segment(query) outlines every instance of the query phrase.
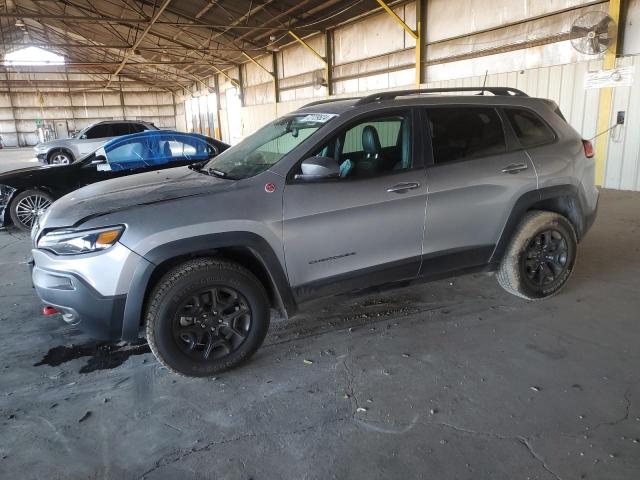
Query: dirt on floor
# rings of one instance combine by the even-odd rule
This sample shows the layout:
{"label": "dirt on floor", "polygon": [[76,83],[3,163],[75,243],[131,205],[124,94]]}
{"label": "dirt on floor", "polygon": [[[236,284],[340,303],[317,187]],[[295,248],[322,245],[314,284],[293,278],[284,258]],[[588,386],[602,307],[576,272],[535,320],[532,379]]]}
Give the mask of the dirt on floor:
{"label": "dirt on floor", "polygon": [[155,361],[144,341],[131,345],[93,341],[54,317],[43,317],[28,275],[29,240],[13,231],[0,232],[0,478],[93,478],[338,479],[414,478],[437,479],[640,479],[640,296],[640,193],[603,191],[597,223],[580,247],[575,273],[562,294],[547,300],[529,303],[504,293],[490,275],[478,274],[359,297],[344,296],[313,302],[296,318],[274,320],[265,346],[246,366],[209,380],[191,380],[172,375]]}

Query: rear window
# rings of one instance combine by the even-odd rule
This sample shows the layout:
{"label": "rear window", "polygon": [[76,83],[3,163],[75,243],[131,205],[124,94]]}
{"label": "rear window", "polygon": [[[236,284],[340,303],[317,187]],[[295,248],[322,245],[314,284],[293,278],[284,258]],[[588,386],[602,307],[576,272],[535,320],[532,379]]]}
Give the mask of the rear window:
{"label": "rear window", "polygon": [[435,165],[455,161],[465,160],[504,153],[506,149],[505,137],[501,120],[496,110],[492,108],[461,106],[457,107],[433,108],[427,110],[430,131]]}
{"label": "rear window", "polygon": [[517,136],[522,146],[529,147],[552,142],[555,140],[555,135],[548,125],[536,114],[530,111],[523,109],[505,109],[505,113]]}

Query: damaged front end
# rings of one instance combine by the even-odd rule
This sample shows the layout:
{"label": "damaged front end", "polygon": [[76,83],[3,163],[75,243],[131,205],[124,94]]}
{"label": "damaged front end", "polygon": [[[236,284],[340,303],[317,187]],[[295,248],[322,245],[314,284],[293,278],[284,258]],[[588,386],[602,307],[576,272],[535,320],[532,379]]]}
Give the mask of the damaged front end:
{"label": "damaged front end", "polygon": [[5,185],[0,184],[0,228],[6,226],[8,222],[9,218],[9,205],[16,191],[16,189],[12,187]]}

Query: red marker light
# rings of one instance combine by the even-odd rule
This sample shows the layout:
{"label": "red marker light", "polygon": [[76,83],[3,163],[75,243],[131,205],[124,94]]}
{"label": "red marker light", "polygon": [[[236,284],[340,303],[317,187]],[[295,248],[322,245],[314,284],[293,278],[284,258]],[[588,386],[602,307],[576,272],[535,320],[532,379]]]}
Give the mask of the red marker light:
{"label": "red marker light", "polygon": [[264,188],[267,193],[271,193],[275,192],[276,188],[276,186],[272,183],[267,183]]}
{"label": "red marker light", "polygon": [[43,315],[47,316],[54,315],[60,313],[54,307],[50,306],[45,306],[43,309]]}

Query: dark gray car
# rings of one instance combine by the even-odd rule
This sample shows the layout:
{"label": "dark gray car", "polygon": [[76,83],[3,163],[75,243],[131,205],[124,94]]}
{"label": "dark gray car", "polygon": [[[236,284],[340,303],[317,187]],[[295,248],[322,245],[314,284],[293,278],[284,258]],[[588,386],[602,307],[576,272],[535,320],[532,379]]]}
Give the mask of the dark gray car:
{"label": "dark gray car", "polygon": [[458,95],[437,95],[440,90],[389,92],[361,98],[311,104],[272,122],[200,168],[179,168],[108,181],[84,188],[55,202],[33,231],[34,283],[39,296],[66,319],[97,338],[135,340],[144,331],[156,357],[171,370],[188,376],[207,376],[234,366],[249,358],[262,343],[268,328],[271,308],[292,316],[300,304],[312,298],[400,282],[415,282],[475,271],[495,271],[501,286],[521,298],[538,299],[558,293],[573,271],[577,246],[595,218],[598,196],[592,147],[565,121],[553,101],[528,97],[513,88],[486,88],[480,96],[458,88]]}

